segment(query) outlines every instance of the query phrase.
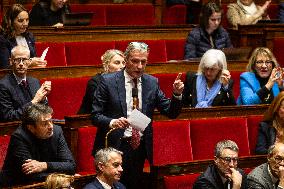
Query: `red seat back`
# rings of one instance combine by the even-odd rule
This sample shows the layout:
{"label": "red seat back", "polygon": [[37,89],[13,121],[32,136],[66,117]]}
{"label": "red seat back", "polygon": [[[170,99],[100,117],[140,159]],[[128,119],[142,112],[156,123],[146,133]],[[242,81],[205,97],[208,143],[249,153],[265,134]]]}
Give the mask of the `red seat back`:
{"label": "red seat back", "polygon": [[89,3],[87,4],[71,4],[70,6],[71,12],[93,12],[94,14],[91,23],[91,25],[95,26],[100,25],[106,25],[106,14],[105,5],[93,4],[89,4]]}
{"label": "red seat back", "polygon": [[107,25],[154,25],[154,19],[155,21],[154,12],[154,8],[153,4],[145,4],[139,3],[137,4],[122,4],[112,5],[106,6],[106,21]]}
{"label": "red seat back", "polygon": [[[163,63],[167,61],[166,46],[165,40],[144,40],[139,42],[143,42],[147,44],[150,50],[149,56],[148,59],[148,63],[157,63],[155,62]],[[124,41],[116,41],[115,44],[116,49],[118,49],[124,52],[125,51],[128,44],[134,40],[126,40]]]}
{"label": "red seat back", "polygon": [[258,132],[259,124],[263,119],[263,115],[251,115],[253,116],[248,116],[247,120],[248,130],[249,145],[250,149],[250,153],[251,155],[255,154],[255,149],[257,141]]}
{"label": "red seat back", "polygon": [[36,42],[37,56],[39,57],[41,56],[43,51],[48,47],[49,47],[48,52],[46,55],[45,59],[47,62],[47,67],[56,66],[65,66],[67,65],[66,61],[65,48],[65,44],[62,42]]}
{"label": "red seat back", "polygon": [[161,165],[173,163],[191,161],[192,157],[190,137],[190,128],[189,130],[190,125],[189,120],[175,120],[171,121],[154,121],[153,124],[153,165]]}
{"label": "red seat back", "polygon": [[173,60],[183,60],[184,58],[184,50],[186,39],[177,39],[173,40],[165,40],[166,44],[167,59],[168,61]]}
{"label": "red seat back", "polygon": [[172,5],[174,6],[167,7],[164,12],[163,17],[163,24],[171,24],[175,25],[182,24],[186,24],[186,6],[184,5]]}
{"label": "red seat back", "polygon": [[48,97],[48,101],[49,105],[53,108],[54,112],[54,116],[53,117],[57,119],[63,119],[65,115],[72,115],[76,114],[81,104],[82,99],[84,95],[87,82],[90,78],[88,77],[81,77],[79,78],[61,78],[43,79],[40,81],[50,80],[52,84],[52,90]]}
{"label": "red seat back", "polygon": [[107,42],[90,41],[88,42],[66,42],[65,44],[66,54],[67,64],[68,66],[73,65],[101,65],[101,57],[104,53],[105,51],[110,49],[114,49],[114,42],[106,41]]}
{"label": "red seat back", "polygon": [[4,163],[4,162],[6,155],[8,147],[10,140],[10,136],[6,135],[2,136],[0,136],[0,155],[1,153],[0,158],[0,170],[1,170]]}
{"label": "red seat back", "polygon": [[[165,93],[166,97],[171,98],[173,94],[173,84],[178,74],[179,73],[163,73],[159,74],[153,74],[153,76],[158,78],[160,89]],[[186,74],[184,72],[181,77],[181,80],[184,81],[185,79]]]}
{"label": "red seat back", "polygon": [[215,146],[219,141],[228,139],[232,140],[236,142],[239,148],[239,156],[246,156],[250,154],[249,149],[248,135],[247,122],[246,118],[227,117],[225,118],[213,118],[194,120],[190,120],[190,133],[194,133],[191,136],[191,140],[193,156],[193,160],[209,159],[213,159]]}
{"label": "red seat back", "polygon": [[189,174],[176,176],[165,176],[164,179],[165,189],[192,189],[194,183],[200,174],[201,173],[197,173],[193,174]]}
{"label": "red seat back", "polygon": [[77,167],[77,172],[80,174],[86,174],[95,173],[94,157],[92,155],[93,144],[96,136],[97,128],[94,126],[89,126],[87,127],[79,128],[78,130],[77,155],[77,159],[76,157],[77,163],[76,161]]}

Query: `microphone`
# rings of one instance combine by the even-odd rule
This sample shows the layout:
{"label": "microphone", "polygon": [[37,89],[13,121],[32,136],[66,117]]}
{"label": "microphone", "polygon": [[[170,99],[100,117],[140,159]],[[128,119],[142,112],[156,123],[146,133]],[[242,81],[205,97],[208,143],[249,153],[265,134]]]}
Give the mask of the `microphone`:
{"label": "microphone", "polygon": [[133,109],[139,109],[139,105],[138,92],[138,88],[132,88],[132,92],[133,102]]}

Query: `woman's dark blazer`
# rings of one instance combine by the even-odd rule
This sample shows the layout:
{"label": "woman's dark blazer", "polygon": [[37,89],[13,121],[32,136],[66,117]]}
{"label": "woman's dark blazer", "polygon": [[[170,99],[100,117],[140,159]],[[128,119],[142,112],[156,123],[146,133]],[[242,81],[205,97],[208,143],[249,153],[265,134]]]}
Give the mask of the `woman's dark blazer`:
{"label": "woman's dark blazer", "polygon": [[257,154],[267,154],[268,152],[268,148],[275,143],[276,135],[276,130],[273,126],[272,128],[272,121],[264,122],[260,122],[259,127],[257,141],[255,152]]}
{"label": "woman's dark blazer", "polygon": [[[10,68],[9,67],[9,59],[11,56],[11,51],[13,47],[17,46],[17,43],[15,37],[8,39],[7,36],[1,34],[0,37],[0,69]],[[27,42],[30,52],[30,56],[31,58],[36,56],[35,41],[35,39],[32,33],[28,32],[22,35],[24,36]]]}
{"label": "woman's dark blazer", "polygon": [[[188,72],[186,76],[184,92],[183,93],[183,106],[186,107],[195,107],[197,104],[197,95],[196,86],[197,74]],[[233,93],[233,80],[230,79],[228,88],[226,91],[223,87],[223,85],[220,90],[220,91],[214,99],[212,105],[213,106],[221,106],[232,105],[236,105],[236,102]]]}

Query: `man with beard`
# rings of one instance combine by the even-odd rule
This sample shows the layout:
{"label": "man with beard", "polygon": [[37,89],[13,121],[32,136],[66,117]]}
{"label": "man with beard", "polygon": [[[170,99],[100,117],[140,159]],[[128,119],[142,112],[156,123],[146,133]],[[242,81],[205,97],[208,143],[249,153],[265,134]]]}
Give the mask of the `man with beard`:
{"label": "man with beard", "polygon": [[194,184],[193,189],[246,189],[246,176],[242,170],[237,168],[238,160],[238,155],[239,149],[237,145],[234,141],[228,140],[224,140],[217,143],[215,149],[214,164],[209,166],[205,172],[201,175],[198,178]]}
{"label": "man with beard", "polygon": [[52,120],[52,116],[53,112],[52,108],[44,104],[38,104],[37,103],[26,107],[23,113],[22,123],[11,136],[7,152],[2,171],[0,175],[0,186],[11,186],[17,184],[25,184],[37,181],[44,181],[47,175],[55,172],[60,173],[71,174],[75,174],[75,162],[70,151],[63,135],[63,132],[60,126],[53,125]]}
{"label": "man with beard", "polygon": [[251,189],[283,189],[284,187],[284,144],[282,143],[275,143],[275,144],[271,146],[268,150],[268,154],[267,156],[268,162],[261,165],[257,167],[253,170],[251,172],[248,176],[248,188]]}
{"label": "man with beard", "polygon": [[1,122],[12,121],[20,120],[23,112],[23,109],[28,106],[35,103],[42,103],[47,104],[47,96],[51,91],[51,85],[50,81],[45,81],[41,86],[38,79],[32,77],[28,77],[27,74],[28,67],[31,61],[30,56],[30,52],[28,48],[24,46],[16,46],[11,50],[11,54],[10,63],[12,69],[12,73],[7,74],[5,77],[0,80],[0,118]]}
{"label": "man with beard", "polygon": [[123,170],[122,167],[122,152],[110,147],[111,148],[105,148],[98,151],[95,156],[95,165],[97,173],[97,176],[95,180],[84,187],[84,189],[115,189],[125,189],[125,187],[122,183],[118,182],[120,179]]}

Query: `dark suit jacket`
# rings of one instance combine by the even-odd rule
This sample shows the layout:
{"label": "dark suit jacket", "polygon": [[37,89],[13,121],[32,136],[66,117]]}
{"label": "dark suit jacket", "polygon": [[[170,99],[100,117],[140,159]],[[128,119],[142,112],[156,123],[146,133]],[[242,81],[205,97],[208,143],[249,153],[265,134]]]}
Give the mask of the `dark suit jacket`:
{"label": "dark suit jacket", "polygon": [[90,114],[92,110],[92,106],[94,97],[95,90],[96,90],[100,82],[102,77],[101,74],[97,74],[88,81],[85,94],[83,98],[82,103],[78,112],[78,114]]}
{"label": "dark suit jacket", "polygon": [[[192,73],[188,72],[186,76],[184,92],[183,93],[183,103],[185,107],[195,107],[197,103],[197,96],[196,85],[197,75],[194,73]],[[232,105],[236,105],[236,103],[235,99],[233,95],[233,80],[230,80],[229,83],[228,90],[225,90],[222,86],[220,90],[220,91],[214,99],[212,105],[213,106],[221,106]]]}
{"label": "dark suit jacket", "polygon": [[[209,165],[205,172],[198,177],[193,186],[193,189],[225,189],[224,185],[219,174],[218,175],[218,170],[216,166],[214,165]],[[242,174],[242,180],[241,189],[246,189],[247,187],[247,181],[245,173],[240,169],[236,169]]]}
{"label": "dark suit jacket", "polygon": [[[26,97],[24,94],[22,87],[18,85],[17,81],[15,77],[12,73],[10,73],[0,80],[0,120],[1,122],[10,121],[20,120],[22,114],[25,107],[31,104],[31,99]],[[27,77],[27,81],[30,94],[32,98],[34,97],[37,91],[40,87],[40,83],[39,80],[31,77]],[[42,102],[47,104],[47,101]]]}
{"label": "dark suit jacket", "polygon": [[[125,84],[124,69],[122,71],[104,75],[102,79],[98,89],[96,90],[95,95],[93,106],[92,119],[94,125],[98,127],[95,143],[93,151],[93,156],[96,150],[104,148],[105,135],[109,130],[109,125],[111,120],[122,117],[127,117],[126,97]],[[141,112],[147,116],[152,119],[153,117],[154,109],[157,108],[161,113],[166,115],[171,118],[177,117],[181,109],[182,104],[181,101],[174,98],[171,100],[166,98],[164,94],[160,89],[157,78],[146,74],[141,77],[142,83],[142,108]],[[152,159],[152,124],[149,124],[144,131],[143,138],[145,142],[147,153],[148,158]],[[119,149],[120,143],[120,139],[124,134],[124,129],[117,129],[109,136],[111,146]]]}
{"label": "dark suit jacket", "polygon": [[[0,36],[0,69],[9,68],[9,59],[11,56],[11,51],[13,47],[17,46],[17,43],[15,38],[8,39],[7,36],[1,35]],[[31,32],[26,32],[26,33],[22,35],[24,36],[27,42],[30,52],[30,56],[31,58],[36,56],[35,41],[35,39]]]}
{"label": "dark suit jacket", "polygon": [[[104,188],[98,180],[96,177],[95,180],[92,182],[86,185],[83,189],[104,189]],[[115,188],[113,189],[126,189],[124,185],[123,184],[119,182],[115,182],[113,187]]]}
{"label": "dark suit jacket", "polygon": [[[274,189],[273,182],[269,174],[268,169],[268,165],[269,164],[265,163],[257,167],[249,173],[248,177],[247,178],[248,185],[248,189]],[[281,189],[279,186],[277,189]]]}
{"label": "dark suit jacket", "polygon": [[259,126],[257,142],[255,152],[257,154],[266,154],[268,153],[268,149],[271,145],[275,143],[276,135],[276,130],[273,126],[272,128],[272,121],[270,122],[260,122]]}
{"label": "dark suit jacket", "polygon": [[[35,181],[44,181],[46,177],[49,173],[55,172],[59,172],[69,174],[75,174],[75,162],[64,138],[63,133],[61,127],[54,125],[53,132],[53,136],[48,139],[39,139],[34,136],[26,127],[22,126],[18,127],[16,131],[12,134],[8,148],[2,171],[3,171],[4,184],[5,183],[8,185],[25,183]],[[28,159],[37,160],[41,162],[47,162],[47,169],[45,172],[28,175],[23,174],[22,169],[22,164]]]}

